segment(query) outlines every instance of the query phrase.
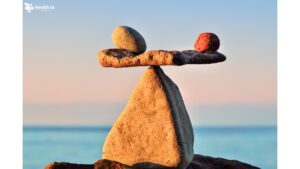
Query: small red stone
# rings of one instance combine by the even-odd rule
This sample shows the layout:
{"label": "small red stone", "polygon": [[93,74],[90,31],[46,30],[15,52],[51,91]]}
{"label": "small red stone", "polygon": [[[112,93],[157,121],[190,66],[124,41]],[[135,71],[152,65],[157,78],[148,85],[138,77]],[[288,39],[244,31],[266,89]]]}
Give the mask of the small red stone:
{"label": "small red stone", "polygon": [[220,43],[219,38],[215,34],[207,32],[208,33],[201,33],[198,37],[194,45],[195,50],[199,52],[213,51],[217,51],[220,45]]}

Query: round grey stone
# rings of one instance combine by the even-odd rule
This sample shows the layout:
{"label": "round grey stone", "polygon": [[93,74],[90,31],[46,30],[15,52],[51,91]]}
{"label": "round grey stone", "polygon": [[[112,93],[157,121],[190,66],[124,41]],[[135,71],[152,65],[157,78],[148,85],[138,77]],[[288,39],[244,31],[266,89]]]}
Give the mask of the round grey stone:
{"label": "round grey stone", "polygon": [[146,48],[146,43],[142,35],[132,28],[131,28],[127,26],[117,26],[112,33],[112,41],[116,47],[120,49],[124,49],[129,50],[138,54],[145,52]]}

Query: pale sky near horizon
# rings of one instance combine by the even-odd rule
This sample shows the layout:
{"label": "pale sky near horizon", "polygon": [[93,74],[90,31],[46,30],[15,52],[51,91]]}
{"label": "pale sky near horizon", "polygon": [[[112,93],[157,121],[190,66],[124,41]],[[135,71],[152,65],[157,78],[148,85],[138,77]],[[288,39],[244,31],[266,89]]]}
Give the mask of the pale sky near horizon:
{"label": "pale sky near horizon", "polygon": [[192,49],[195,40],[200,32],[214,32],[219,36],[221,44],[219,51],[227,55],[227,60],[222,63],[208,65],[166,66],[162,67],[166,74],[178,85],[194,125],[276,125],[277,117],[277,83],[277,9],[276,1],[247,0],[243,1],[233,0],[224,1],[220,0],[192,1],[169,0],[161,1],[123,1],[119,0],[107,1],[95,1],[88,3],[84,1],[55,0],[35,1],[25,1],[37,5],[45,5],[50,4],[55,6],[55,10],[48,12],[40,12],[24,13],[24,125],[111,125],[125,106],[132,90],[146,67],[117,69],[100,67],[97,58],[97,52],[101,49],[114,47],[111,41],[111,32],[117,25],[125,25],[133,27],[143,35],[147,44],[147,49],[156,49],[177,50]]}

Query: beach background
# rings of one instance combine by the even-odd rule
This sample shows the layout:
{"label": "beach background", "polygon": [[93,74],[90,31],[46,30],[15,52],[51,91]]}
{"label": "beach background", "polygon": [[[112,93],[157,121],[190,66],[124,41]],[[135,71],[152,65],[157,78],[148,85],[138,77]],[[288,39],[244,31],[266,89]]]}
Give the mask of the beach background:
{"label": "beach background", "polygon": [[193,49],[194,41],[201,32],[213,32],[219,36],[221,44],[219,51],[227,56],[227,60],[222,63],[207,65],[167,66],[162,67],[164,71],[179,87],[194,128],[195,140],[194,151],[203,155],[239,160],[266,169],[272,169],[277,168],[277,47],[277,1],[247,0],[243,1],[233,0],[224,1],[216,0],[200,0],[182,1],[178,0],[130,1],[115,0],[111,1],[93,1],[89,2],[65,0],[47,0],[41,1],[29,0],[23,2],[35,5],[52,5],[54,9],[43,11],[34,10],[29,12],[24,9],[23,15],[24,67],[24,78],[23,97],[24,103],[23,126],[23,163],[24,169],[41,168],[51,161],[64,161],[78,163],[92,163],[101,157],[102,145],[109,129],[122,111],[126,104],[132,90],[146,67],[116,69],[100,67],[97,58],[97,52],[101,49],[114,47],[111,41],[111,32],[116,26],[125,25],[133,27],[143,35],[147,44],[147,50],[155,49],[180,50]]}

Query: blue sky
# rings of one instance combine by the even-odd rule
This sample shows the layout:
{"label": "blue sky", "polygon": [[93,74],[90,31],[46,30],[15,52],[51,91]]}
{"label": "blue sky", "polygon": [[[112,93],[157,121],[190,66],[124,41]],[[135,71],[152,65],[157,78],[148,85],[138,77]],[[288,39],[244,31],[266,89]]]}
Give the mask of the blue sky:
{"label": "blue sky", "polygon": [[38,5],[45,5],[50,4],[55,6],[55,10],[48,12],[34,11],[30,13],[24,12],[24,124],[32,125],[36,124],[59,125],[111,125],[124,108],[134,86],[145,69],[145,67],[122,69],[100,68],[97,58],[97,52],[101,49],[114,47],[111,41],[111,32],[117,25],[125,25],[133,27],[143,35],[146,41],[148,50],[153,49],[179,50],[192,49],[195,40],[201,32],[214,32],[219,36],[221,44],[219,51],[227,56],[226,62],[212,65],[192,65],[177,67],[163,67],[165,72],[179,87],[194,125],[276,125],[277,79],[276,75],[277,67],[276,49],[277,39],[277,20],[276,1],[247,0],[243,1],[233,0],[182,1],[177,0],[153,1],[139,1],[135,0],[127,1],[116,0],[110,1],[74,1],[45,0],[41,1],[23,1]]}

